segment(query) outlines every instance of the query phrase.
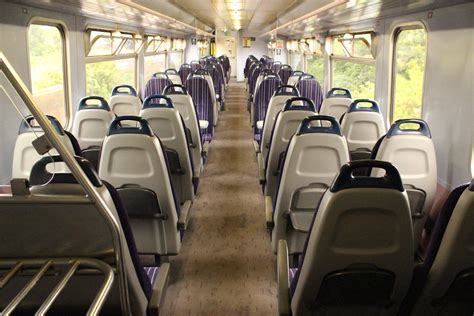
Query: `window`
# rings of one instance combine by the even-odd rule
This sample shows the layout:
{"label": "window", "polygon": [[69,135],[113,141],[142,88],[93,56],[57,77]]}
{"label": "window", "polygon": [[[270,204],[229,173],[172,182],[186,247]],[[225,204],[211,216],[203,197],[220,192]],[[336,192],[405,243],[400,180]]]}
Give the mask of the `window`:
{"label": "window", "polygon": [[334,36],[332,40],[331,69],[331,86],[347,88],[351,90],[353,98],[374,98],[375,94],[375,59],[374,48],[372,44],[374,35],[373,33],[359,33],[355,34],[349,34]]}
{"label": "window", "polygon": [[302,70],[303,68],[303,54],[298,52],[290,52],[290,64],[293,70]]}
{"label": "window", "polygon": [[28,29],[28,48],[32,90],[33,97],[44,113],[54,116],[65,126],[68,120],[66,77],[66,64],[65,37],[63,28],[58,25],[32,23]]}
{"label": "window", "polygon": [[108,98],[114,86],[124,84],[135,86],[135,58],[130,58],[126,59],[122,59],[90,63],[86,63],[86,95],[96,95]]}
{"label": "window", "polygon": [[153,55],[147,56],[145,56],[144,75],[145,82],[146,82],[151,78],[153,74],[158,72],[162,72],[166,70],[166,56],[165,52],[160,54]]}
{"label": "window", "polygon": [[182,59],[183,53],[182,51],[173,51],[169,53],[169,63],[168,68],[173,68],[177,70],[178,70],[182,63]]}
{"label": "window", "polygon": [[136,56],[145,43],[140,35],[124,32],[91,29],[87,31],[88,39],[86,65],[86,95],[98,95],[107,98],[110,94],[114,86],[121,84],[127,84],[135,86],[136,80]]}
{"label": "window", "polygon": [[392,110],[391,117],[392,121],[403,118],[422,118],[422,104],[424,76],[426,61],[426,56],[427,38],[426,31],[421,27],[409,27],[407,28],[400,28],[396,30],[395,37],[394,56],[392,74],[393,78],[392,97]]}
{"label": "window", "polygon": [[312,54],[308,55],[305,55],[305,72],[309,73],[315,76],[318,81],[322,84],[324,80],[324,60],[322,55]]}

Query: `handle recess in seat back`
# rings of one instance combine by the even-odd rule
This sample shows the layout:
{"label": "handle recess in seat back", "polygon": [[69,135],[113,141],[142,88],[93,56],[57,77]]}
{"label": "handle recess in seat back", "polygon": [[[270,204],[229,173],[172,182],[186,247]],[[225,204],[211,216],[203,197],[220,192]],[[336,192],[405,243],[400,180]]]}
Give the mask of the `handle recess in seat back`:
{"label": "handle recess in seat back", "polygon": [[[141,117],[135,116],[119,116],[112,121],[107,132],[107,136],[119,134],[141,134],[149,136],[155,136],[151,129],[147,121]],[[138,127],[121,126],[123,125],[119,124],[123,121],[133,121],[138,123]]]}
{"label": "handle recess in seat back", "polygon": [[337,97],[348,98],[352,98],[351,92],[349,89],[337,87],[334,87],[329,90],[326,96],[326,98]]}
{"label": "handle recess in seat back", "polygon": [[117,95],[126,95],[137,96],[136,90],[135,90],[133,86],[129,85],[118,85],[114,87],[112,91],[112,96]]}
{"label": "handle recess in seat back", "polygon": [[[356,99],[351,103],[347,112],[349,113],[354,112],[371,112],[380,113],[380,109],[378,104],[375,100],[369,99]],[[361,104],[370,104],[370,106],[361,106]]]}
{"label": "handle recess in seat back", "polygon": [[[103,97],[99,96],[89,96],[82,98],[79,102],[79,103],[77,111],[85,110],[90,109],[98,109],[107,111],[111,111],[110,110],[108,103]],[[88,104],[89,101],[98,101],[99,104],[96,103],[92,104]]]}
{"label": "handle recess in seat back", "polygon": [[[400,119],[395,121],[387,132],[386,137],[389,138],[393,136],[402,135],[418,135],[427,137],[431,139],[431,133],[427,122],[421,119]],[[417,129],[409,128],[402,128],[400,127],[405,124],[415,124],[419,126]]]}
{"label": "handle recess in seat back", "polygon": [[[299,135],[313,133],[322,133],[333,134],[338,135],[342,137],[343,136],[342,131],[340,125],[334,117],[325,115],[313,115],[307,117],[301,122],[300,126],[296,135]],[[332,123],[330,126],[314,126],[310,123],[315,121],[324,121]]]}
{"label": "handle recess in seat back", "polygon": [[[143,103],[142,109],[153,108],[174,108],[173,104],[172,99],[164,95],[153,95],[146,98]],[[167,102],[165,103],[158,102],[156,103],[152,103],[152,100],[164,100]]]}
{"label": "handle recess in seat back", "polygon": [[[367,159],[365,160],[352,161],[342,166],[332,185],[331,186],[330,191],[334,193],[345,189],[358,188],[377,188],[394,189],[403,192],[404,188],[400,175],[396,167],[389,162],[385,161]],[[384,169],[386,173],[383,177],[359,176],[354,176],[353,173],[355,169],[364,169],[366,168],[377,168]]]}
{"label": "handle recess in seat back", "polygon": [[[295,97],[286,101],[283,111],[296,110],[306,110],[316,112],[314,103],[311,99],[304,97]],[[293,104],[298,101],[303,101],[303,105],[299,105]]]}
{"label": "handle recess in seat back", "polygon": [[[164,89],[163,93],[164,95],[177,94],[181,94],[186,95],[188,94],[187,90],[184,85],[176,84],[171,84],[173,85],[169,85]],[[175,88],[178,88],[182,91],[179,91]]]}

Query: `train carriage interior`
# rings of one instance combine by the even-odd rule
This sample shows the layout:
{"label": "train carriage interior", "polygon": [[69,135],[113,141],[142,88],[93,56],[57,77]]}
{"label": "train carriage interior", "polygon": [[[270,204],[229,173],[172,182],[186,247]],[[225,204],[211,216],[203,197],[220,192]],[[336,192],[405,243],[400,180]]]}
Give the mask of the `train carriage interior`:
{"label": "train carriage interior", "polygon": [[474,1],[468,0],[44,0],[0,0],[0,268],[0,315],[379,315],[474,315]]}

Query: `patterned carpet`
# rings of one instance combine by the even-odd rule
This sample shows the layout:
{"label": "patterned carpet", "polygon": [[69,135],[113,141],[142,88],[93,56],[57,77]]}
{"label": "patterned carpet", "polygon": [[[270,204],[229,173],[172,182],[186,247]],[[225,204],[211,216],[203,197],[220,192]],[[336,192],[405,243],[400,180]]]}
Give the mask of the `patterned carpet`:
{"label": "patterned carpet", "polygon": [[185,235],[180,255],[171,258],[171,277],[162,311],[164,315],[275,315],[277,311],[276,294],[276,261],[271,249],[269,237],[265,227],[265,222],[263,198],[257,177],[257,166],[252,143],[252,136],[246,102],[245,89],[243,83],[232,82],[226,95],[226,105],[227,111],[221,112],[219,121],[209,154],[209,159],[200,180],[199,192],[193,205],[191,222]]}

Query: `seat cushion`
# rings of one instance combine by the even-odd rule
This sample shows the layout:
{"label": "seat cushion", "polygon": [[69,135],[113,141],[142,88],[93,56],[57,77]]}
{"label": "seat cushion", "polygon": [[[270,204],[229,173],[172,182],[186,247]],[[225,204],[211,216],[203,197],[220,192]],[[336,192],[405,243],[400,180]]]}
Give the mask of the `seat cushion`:
{"label": "seat cushion", "polygon": [[150,267],[144,267],[144,270],[150,281],[150,285],[151,283],[152,287],[155,281],[159,271],[159,267],[152,266]]}

